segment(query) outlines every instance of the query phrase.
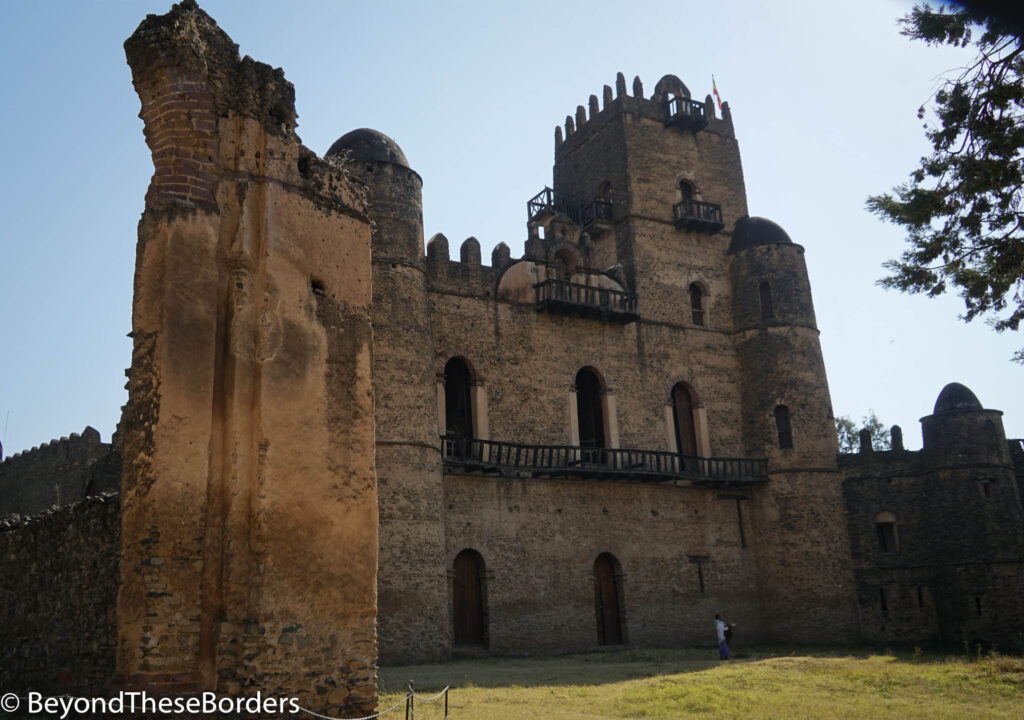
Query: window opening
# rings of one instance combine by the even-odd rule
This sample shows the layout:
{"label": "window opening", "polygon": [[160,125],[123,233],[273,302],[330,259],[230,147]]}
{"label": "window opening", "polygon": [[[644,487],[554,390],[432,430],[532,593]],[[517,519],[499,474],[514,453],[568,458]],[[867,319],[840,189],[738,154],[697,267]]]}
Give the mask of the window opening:
{"label": "window opening", "polygon": [[677,447],[684,470],[696,470],[697,445],[694,418],[694,405],[692,396],[687,387],[681,383],[677,383],[673,388],[672,395],[673,415]]}
{"label": "window opening", "polygon": [[469,457],[471,453],[473,430],[471,391],[471,373],[465,362],[458,358],[453,358],[445,365],[445,406],[446,436],[451,442],[450,446],[455,457]]}
{"label": "window opening", "polygon": [[759,286],[759,291],[761,311],[761,319],[766,320],[774,317],[771,288],[769,281],[762,281]]}
{"label": "window opening", "polygon": [[579,437],[580,446],[583,450],[583,461],[601,463],[603,454],[596,450],[605,448],[604,423],[602,403],[602,392],[599,379],[593,371],[583,367],[578,373],[575,380]]}
{"label": "window opening", "polygon": [[879,592],[881,611],[884,616],[888,616],[888,606],[885,588],[880,588]]}
{"label": "window opening", "polygon": [[692,283],[689,288],[691,309],[692,313],[692,321],[694,325],[701,327],[705,326],[705,311],[703,305],[703,300],[704,296],[703,289],[698,283]]}
{"label": "window opening", "polygon": [[875,522],[880,551],[884,554],[897,554],[899,551],[898,538],[896,528],[896,519],[892,512],[887,511],[883,511],[876,515]]}
{"label": "window opening", "polygon": [[778,405],[773,412],[774,416],[778,438],[779,449],[789,449],[793,448],[793,441],[792,430],[789,411],[787,406],[783,405]]}

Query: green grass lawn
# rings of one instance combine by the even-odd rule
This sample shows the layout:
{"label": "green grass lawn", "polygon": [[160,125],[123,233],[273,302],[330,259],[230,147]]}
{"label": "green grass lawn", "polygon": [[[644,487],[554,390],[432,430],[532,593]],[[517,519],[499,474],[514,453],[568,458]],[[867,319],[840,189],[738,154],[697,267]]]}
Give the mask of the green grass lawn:
{"label": "green grass lawn", "polygon": [[[764,718],[880,718],[941,720],[947,718],[1024,718],[1024,658],[1003,656],[971,657],[847,648],[765,647],[742,650],[737,660],[718,662],[715,649],[661,650],[629,650],[548,657],[463,660],[441,664],[382,668],[380,672],[381,710],[401,700],[408,680],[413,680],[418,694],[431,695],[449,684],[449,716],[454,720],[657,718],[735,718],[745,720]],[[442,705],[415,703],[416,720],[440,720],[444,715]],[[403,707],[383,717],[404,718]]]}

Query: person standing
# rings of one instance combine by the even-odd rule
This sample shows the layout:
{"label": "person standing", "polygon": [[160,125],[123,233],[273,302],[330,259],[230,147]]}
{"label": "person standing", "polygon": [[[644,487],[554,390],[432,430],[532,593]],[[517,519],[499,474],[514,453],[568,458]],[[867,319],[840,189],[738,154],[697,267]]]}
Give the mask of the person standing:
{"label": "person standing", "polygon": [[718,643],[720,659],[725,660],[729,659],[729,648],[726,634],[729,630],[729,626],[722,618],[720,614],[716,614],[715,619],[715,626]]}

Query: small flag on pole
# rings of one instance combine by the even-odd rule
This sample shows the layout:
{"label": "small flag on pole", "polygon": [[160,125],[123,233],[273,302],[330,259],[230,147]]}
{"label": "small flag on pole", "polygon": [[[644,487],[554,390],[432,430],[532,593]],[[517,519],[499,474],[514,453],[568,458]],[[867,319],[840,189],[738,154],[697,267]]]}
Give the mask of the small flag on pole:
{"label": "small flag on pole", "polygon": [[720,96],[715,83],[714,76],[713,77],[713,93],[715,97],[717,102],[718,110],[721,111],[722,109],[722,104]]}

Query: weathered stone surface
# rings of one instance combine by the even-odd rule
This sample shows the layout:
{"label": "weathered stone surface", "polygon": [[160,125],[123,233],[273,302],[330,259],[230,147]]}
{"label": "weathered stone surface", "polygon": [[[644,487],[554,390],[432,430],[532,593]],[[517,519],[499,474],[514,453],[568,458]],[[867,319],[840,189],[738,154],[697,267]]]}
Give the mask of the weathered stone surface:
{"label": "weathered stone surface", "polygon": [[[118,674],[129,685],[176,682],[182,687],[241,693],[253,689],[299,697],[306,707],[334,714],[369,711],[375,703],[376,484],[374,475],[371,364],[369,225],[359,192],[344,173],[302,148],[294,134],[293,91],[281,72],[238,56],[236,46],[193,2],[183,2],[164,16],[148,18],[125,44],[156,169],[140,225],[133,316],[135,347],[124,426],[127,461],[122,488],[121,583],[118,600]],[[318,694],[317,686],[345,688],[345,693]]]}

